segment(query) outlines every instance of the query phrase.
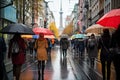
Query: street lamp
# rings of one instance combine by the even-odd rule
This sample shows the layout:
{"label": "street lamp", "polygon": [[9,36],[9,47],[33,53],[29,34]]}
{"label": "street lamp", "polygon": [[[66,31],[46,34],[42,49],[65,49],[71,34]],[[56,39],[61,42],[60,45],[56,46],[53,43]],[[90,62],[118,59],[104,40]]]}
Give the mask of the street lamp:
{"label": "street lamp", "polygon": [[52,2],[54,1],[45,1],[46,8],[45,13],[46,11],[45,16],[46,14],[44,22],[44,28],[48,27],[47,26],[48,17],[47,19],[48,14],[48,10],[49,8],[48,3]]}

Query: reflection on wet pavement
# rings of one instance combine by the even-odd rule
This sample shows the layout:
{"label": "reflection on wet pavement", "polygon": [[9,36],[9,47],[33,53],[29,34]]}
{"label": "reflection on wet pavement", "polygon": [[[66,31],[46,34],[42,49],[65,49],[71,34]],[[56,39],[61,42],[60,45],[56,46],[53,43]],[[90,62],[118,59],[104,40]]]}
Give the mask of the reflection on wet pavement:
{"label": "reflection on wet pavement", "polygon": [[[101,64],[100,62],[96,60],[94,68],[93,66],[92,68],[89,64],[89,62],[86,54],[82,57],[78,57],[78,56],[76,57],[72,55],[75,54],[69,51],[71,50],[68,50],[69,55],[68,53],[67,57],[63,57],[61,56],[61,52],[59,46],[58,46],[54,48],[53,47],[51,54],[48,55],[48,61],[47,59],[46,63],[44,78],[46,80],[102,80],[101,68]],[[28,61],[25,65],[26,70],[21,73],[21,79],[19,80],[38,80],[38,75],[37,62],[35,59],[33,63],[29,62]],[[112,64],[111,76],[111,80],[115,80],[115,73],[113,65]],[[12,76],[12,72],[8,74],[10,79],[8,80],[13,80]]]}
{"label": "reflection on wet pavement", "polygon": [[[60,57],[60,54],[59,47],[54,50],[52,50],[51,54],[48,55],[48,61],[46,62],[45,75],[44,74],[45,80],[76,80],[75,75],[74,76],[72,68],[69,62],[67,57]],[[32,63],[31,67],[30,67],[21,74],[21,80],[34,80],[32,79],[37,80],[38,75],[37,72],[37,62],[33,64]]]}

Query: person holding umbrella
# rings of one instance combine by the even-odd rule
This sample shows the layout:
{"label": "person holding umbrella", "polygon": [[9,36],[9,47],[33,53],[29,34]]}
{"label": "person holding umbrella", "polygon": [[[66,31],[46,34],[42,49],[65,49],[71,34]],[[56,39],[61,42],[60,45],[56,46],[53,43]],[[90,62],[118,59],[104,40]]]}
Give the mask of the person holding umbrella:
{"label": "person holding umbrella", "polygon": [[97,42],[96,38],[94,34],[91,34],[90,38],[89,38],[87,43],[89,43],[87,45],[88,55],[90,62],[91,67],[94,67],[95,61],[96,57],[97,59],[98,54],[96,53],[98,53],[97,46]]}
{"label": "person holding umbrella", "polygon": [[[103,29],[103,33],[100,39],[99,39],[99,43],[98,43],[98,50],[101,49],[101,53],[100,53],[100,60],[101,60],[101,64],[102,64],[102,75],[103,75],[103,80],[110,80],[110,74],[111,74],[111,62],[112,62],[112,59],[110,55],[110,52],[109,49],[110,49],[110,44],[111,44],[111,37],[108,29]],[[106,68],[108,69],[106,70]],[[107,71],[107,72],[106,72]],[[107,75],[106,75],[107,74]]]}
{"label": "person holding umbrella", "polygon": [[112,38],[111,49],[113,49],[114,50],[113,55],[114,53],[113,58],[113,63],[115,68],[116,74],[116,80],[120,80],[120,75],[119,77],[120,73],[120,25],[119,23],[118,29],[112,34]]}
{"label": "person holding umbrella", "polygon": [[[20,34],[15,34],[11,40],[10,39],[9,45],[8,54],[8,58],[12,58],[13,70],[13,76],[14,80],[20,80],[20,78],[21,68],[25,61],[25,54],[26,44],[23,38],[21,38]],[[13,51],[13,44],[15,44],[16,41],[17,43],[19,48],[20,49],[15,49],[19,51],[15,53]],[[17,48],[17,46],[15,47]],[[15,46],[16,45],[14,45],[14,46]]]}
{"label": "person holding umbrella", "polygon": [[[60,46],[62,50],[63,57],[66,57],[67,55],[67,50],[69,46],[69,42],[67,38],[61,38],[60,42]],[[61,55],[61,57],[62,57],[62,56]]]}
{"label": "person holding umbrella", "polygon": [[41,80],[42,77],[42,80],[44,80],[44,73],[45,65],[45,61],[48,60],[47,50],[48,46],[47,40],[44,38],[44,34],[42,33],[40,33],[39,36],[40,37],[36,40],[34,48],[37,53],[37,57],[36,55],[38,62],[38,80]]}

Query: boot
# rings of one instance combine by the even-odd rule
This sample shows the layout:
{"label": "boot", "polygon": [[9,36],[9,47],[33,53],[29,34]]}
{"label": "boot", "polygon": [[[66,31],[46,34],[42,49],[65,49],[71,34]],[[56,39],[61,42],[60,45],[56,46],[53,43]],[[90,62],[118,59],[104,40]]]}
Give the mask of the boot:
{"label": "boot", "polygon": [[44,73],[45,65],[45,61],[42,61],[42,80],[44,80]]}
{"label": "boot", "polygon": [[38,80],[40,80],[41,74],[40,75],[40,70],[38,70]]}

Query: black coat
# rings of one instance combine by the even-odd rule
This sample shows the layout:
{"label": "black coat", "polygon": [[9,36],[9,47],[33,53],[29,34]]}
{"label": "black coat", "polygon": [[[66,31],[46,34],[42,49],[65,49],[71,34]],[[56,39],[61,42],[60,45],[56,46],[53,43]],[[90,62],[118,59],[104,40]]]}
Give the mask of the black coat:
{"label": "black coat", "polygon": [[102,35],[99,40],[98,47],[98,49],[101,49],[100,57],[101,61],[105,61],[110,59],[109,56],[110,52],[109,54],[109,50],[111,43],[111,37],[110,36]]}

